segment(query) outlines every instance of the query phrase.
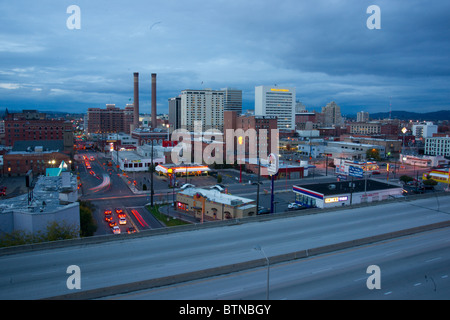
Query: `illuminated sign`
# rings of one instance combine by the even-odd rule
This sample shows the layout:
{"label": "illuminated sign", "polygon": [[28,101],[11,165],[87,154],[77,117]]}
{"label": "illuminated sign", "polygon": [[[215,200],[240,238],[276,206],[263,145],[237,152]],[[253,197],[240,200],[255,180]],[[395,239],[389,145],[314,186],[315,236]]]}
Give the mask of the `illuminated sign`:
{"label": "illuminated sign", "polygon": [[279,89],[271,88],[271,91],[278,92],[289,92],[289,89]]}
{"label": "illuminated sign", "polygon": [[334,203],[339,202],[346,201],[348,200],[348,196],[341,196],[341,197],[325,198],[325,203]]}

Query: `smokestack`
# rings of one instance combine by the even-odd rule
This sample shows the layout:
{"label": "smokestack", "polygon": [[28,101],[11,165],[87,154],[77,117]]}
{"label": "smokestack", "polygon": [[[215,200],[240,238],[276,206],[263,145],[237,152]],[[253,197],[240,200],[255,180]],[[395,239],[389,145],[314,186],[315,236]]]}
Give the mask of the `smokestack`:
{"label": "smokestack", "polygon": [[139,127],[139,74],[140,73],[136,72],[134,74],[134,112],[133,123],[134,129],[140,128]]}
{"label": "smokestack", "polygon": [[153,72],[151,76],[152,78],[152,88],[151,107],[152,125],[152,129],[158,128],[157,127],[157,119],[156,115],[157,115],[156,96],[156,74],[154,73]]}

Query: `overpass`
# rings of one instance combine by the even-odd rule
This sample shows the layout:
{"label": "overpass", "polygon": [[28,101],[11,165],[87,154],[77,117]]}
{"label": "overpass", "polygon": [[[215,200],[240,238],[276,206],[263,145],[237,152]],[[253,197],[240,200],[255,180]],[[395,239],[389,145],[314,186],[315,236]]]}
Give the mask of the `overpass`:
{"label": "overpass", "polygon": [[[266,216],[177,227],[171,229],[151,230],[131,235],[124,234],[72,240],[0,249],[0,299],[91,299],[176,283],[263,266],[266,262],[259,252],[253,250],[256,244],[262,247],[272,263],[292,260],[424,231],[450,227],[450,196],[443,194],[439,196],[419,197],[407,200],[395,200],[374,204],[328,210],[313,209],[295,213]],[[67,285],[68,275],[67,268],[73,265],[79,266],[81,273],[81,289],[68,290]]]}

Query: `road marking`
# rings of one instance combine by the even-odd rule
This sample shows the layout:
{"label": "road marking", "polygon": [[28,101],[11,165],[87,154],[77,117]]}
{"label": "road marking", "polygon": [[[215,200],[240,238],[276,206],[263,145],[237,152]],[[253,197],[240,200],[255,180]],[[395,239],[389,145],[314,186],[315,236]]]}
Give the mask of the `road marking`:
{"label": "road marking", "polygon": [[389,295],[393,292],[391,291],[387,291],[389,292],[384,293],[384,295]]}
{"label": "road marking", "polygon": [[415,283],[414,286],[418,286],[422,284],[423,283],[418,282],[420,283]]}
{"label": "road marking", "polygon": [[218,293],[215,295],[218,296],[226,295],[239,292],[243,291],[243,289],[238,289],[234,290],[224,292]]}
{"label": "road marking", "polygon": [[437,258],[433,258],[425,261],[426,262],[432,262],[438,260],[439,260],[443,257],[435,257]]}
{"label": "road marking", "polygon": [[312,272],[310,273],[315,274],[331,270],[333,269],[330,267],[328,268],[320,269]]}
{"label": "road marking", "polygon": [[443,279],[449,277],[447,276],[449,275],[444,275],[440,277]]}
{"label": "road marking", "polygon": [[367,280],[367,277],[362,277],[364,278],[359,278],[354,280],[354,282],[365,280]]}

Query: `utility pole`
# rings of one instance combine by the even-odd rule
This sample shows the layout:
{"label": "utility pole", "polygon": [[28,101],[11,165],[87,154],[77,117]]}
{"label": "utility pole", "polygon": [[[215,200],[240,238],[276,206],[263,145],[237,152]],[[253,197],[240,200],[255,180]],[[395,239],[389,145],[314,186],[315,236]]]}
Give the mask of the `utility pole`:
{"label": "utility pole", "polygon": [[154,140],[152,140],[151,157],[151,164],[150,169],[151,167],[150,173],[151,177],[151,207],[153,207],[154,203],[154,191],[153,178],[153,174],[154,158],[153,154],[154,148],[153,150]]}
{"label": "utility pole", "polygon": [[256,214],[260,213],[259,212],[259,201],[260,185],[260,168],[261,164],[259,156],[258,159],[258,172],[257,189],[257,195],[256,206],[257,206],[256,210]]}

